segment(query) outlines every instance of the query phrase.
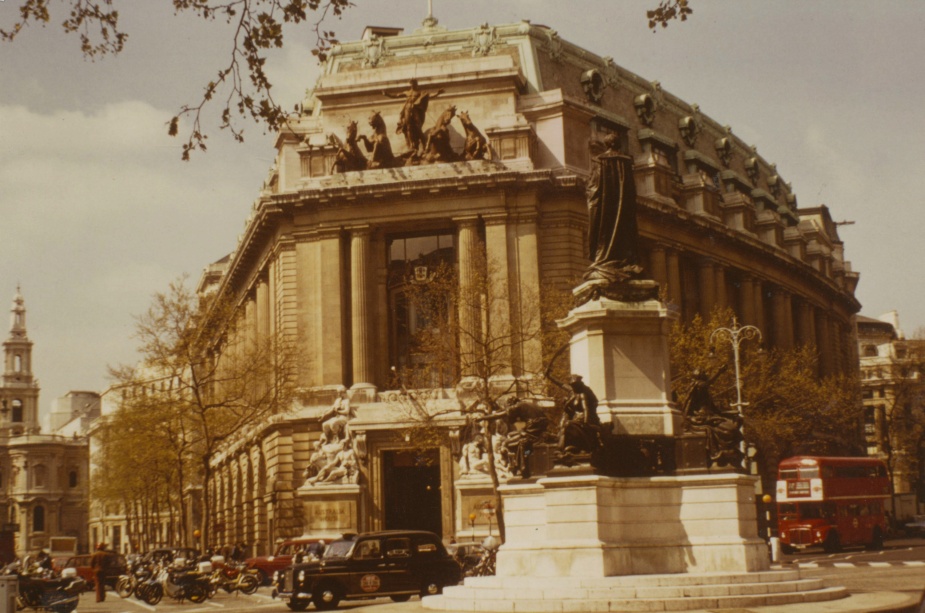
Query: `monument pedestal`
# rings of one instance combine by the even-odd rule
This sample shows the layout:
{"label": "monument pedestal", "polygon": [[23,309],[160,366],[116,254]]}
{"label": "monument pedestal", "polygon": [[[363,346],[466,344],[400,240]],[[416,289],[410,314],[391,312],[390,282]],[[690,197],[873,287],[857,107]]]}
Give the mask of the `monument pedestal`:
{"label": "monument pedestal", "polygon": [[559,327],[571,332],[570,350],[572,374],[579,374],[599,398],[598,414],[603,422],[612,422],[615,434],[657,438],[677,436],[681,431],[681,416],[671,403],[671,382],[669,364],[668,334],[678,317],[677,308],[652,300],[637,302],[621,302],[603,297],[588,302],[570,311],[566,318],[558,322]]}
{"label": "monument pedestal", "polygon": [[549,477],[530,484],[502,486],[507,538],[497,557],[497,576],[562,577],[608,577],[620,575],[764,571],[770,567],[767,544],[758,537],[754,493],[754,477],[734,474],[613,478],[594,475]]}
{"label": "monument pedestal", "polygon": [[302,502],[303,512],[303,536],[315,538],[338,538],[345,533],[357,532],[362,511],[361,505],[364,499],[362,486],[355,484],[321,484],[317,485],[304,485],[297,490],[296,497]]}

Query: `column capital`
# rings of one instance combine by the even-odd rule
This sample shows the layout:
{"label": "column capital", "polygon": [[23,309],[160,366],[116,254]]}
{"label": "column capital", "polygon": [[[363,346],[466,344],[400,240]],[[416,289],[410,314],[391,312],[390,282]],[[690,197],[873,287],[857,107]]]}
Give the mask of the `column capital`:
{"label": "column capital", "polygon": [[509,219],[508,212],[495,212],[493,213],[482,214],[482,218],[486,226],[493,225],[502,225],[507,223]]}
{"label": "column capital", "polygon": [[368,235],[371,233],[372,229],[370,224],[363,224],[361,225],[354,225],[345,227],[344,229],[349,232],[351,236],[362,235]]}
{"label": "column capital", "polygon": [[454,217],[453,216],[452,221],[459,227],[473,227],[478,225],[479,220],[479,216],[475,215],[468,216]]}

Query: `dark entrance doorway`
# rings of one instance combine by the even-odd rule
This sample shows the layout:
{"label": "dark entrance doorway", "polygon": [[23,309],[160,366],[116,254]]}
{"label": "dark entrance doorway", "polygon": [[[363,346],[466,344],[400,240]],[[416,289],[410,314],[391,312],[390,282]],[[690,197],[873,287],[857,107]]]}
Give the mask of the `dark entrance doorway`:
{"label": "dark entrance doorway", "polygon": [[435,448],[422,451],[412,451],[396,450],[383,452],[383,469],[384,529],[414,529],[430,531],[440,535],[442,532],[439,452]]}

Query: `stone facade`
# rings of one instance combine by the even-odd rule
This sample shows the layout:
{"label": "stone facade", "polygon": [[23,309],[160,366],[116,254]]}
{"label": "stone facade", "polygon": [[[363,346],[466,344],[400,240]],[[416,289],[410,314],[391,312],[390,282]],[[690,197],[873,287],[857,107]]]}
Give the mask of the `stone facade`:
{"label": "stone facade", "polygon": [[[448,535],[486,535],[492,516],[456,508],[459,467],[453,449],[436,449],[426,462],[411,456],[394,432],[402,422],[390,370],[411,360],[402,341],[411,322],[402,310],[400,267],[426,275],[432,262],[443,257],[464,274],[480,250],[498,268],[492,279],[512,297],[500,318],[517,323],[528,307],[518,297],[538,295],[547,283],[568,290],[587,266],[585,185],[590,163],[589,141],[615,132],[634,159],[639,206],[638,219],[644,267],[685,320],[719,306],[733,307],[742,323],[757,325],[773,346],[816,345],[822,374],[850,370],[856,366],[854,327],[856,274],[845,259],[837,228],[825,206],[798,209],[795,195],[776,169],[725,127],[665,90],[604,58],[561,39],[554,30],[525,22],[450,32],[432,23],[408,35],[369,28],[362,40],[335,46],[318,82],[277,140],[278,153],[233,254],[208,268],[200,288],[234,298],[259,335],[284,330],[302,343],[309,356],[300,374],[302,403],[243,444],[225,450],[213,460],[219,476],[212,485],[218,542],[245,541],[262,553],[281,537],[314,531],[304,516],[303,475],[320,432],[320,417],[339,389],[348,389],[357,414],[350,426],[363,452],[355,498],[357,531],[401,527],[398,475],[412,474],[421,486],[436,478],[423,527]],[[459,160],[347,171],[343,157],[351,150],[350,122],[368,136],[367,119],[378,110],[395,156],[414,159],[396,130],[404,104],[383,94],[405,92],[413,78],[420,91],[433,94],[423,127],[427,132],[451,106],[466,113],[468,123],[450,121],[447,138]],[[538,340],[517,345],[510,376],[539,371],[541,354]],[[490,154],[466,160],[467,139],[473,128],[489,143]],[[445,389],[442,400],[453,406],[455,391]]]}
{"label": "stone facade", "polygon": [[897,520],[917,511],[922,501],[922,494],[925,490],[925,474],[922,467],[923,449],[909,448],[901,438],[901,434],[906,427],[903,421],[903,410],[910,410],[910,415],[922,411],[921,398],[922,393],[921,370],[925,353],[925,341],[918,339],[907,339],[899,326],[898,315],[894,310],[878,319],[857,316],[857,324],[862,396],[865,409],[865,432],[868,455],[886,460],[893,472],[894,493],[915,502],[912,512],[897,508]]}
{"label": "stone facade", "polygon": [[[10,333],[4,344],[4,366],[0,397],[0,534],[0,557],[21,556],[41,549],[50,550],[63,541],[83,552],[87,550],[88,448],[84,434],[87,423],[99,410],[99,395],[88,392],[73,392],[58,401],[50,417],[55,428],[48,433],[42,433],[38,417],[39,385],[32,372],[32,343],[28,338],[26,326],[26,310],[22,296],[18,291],[12,303]],[[70,537],[58,541],[54,537]]]}

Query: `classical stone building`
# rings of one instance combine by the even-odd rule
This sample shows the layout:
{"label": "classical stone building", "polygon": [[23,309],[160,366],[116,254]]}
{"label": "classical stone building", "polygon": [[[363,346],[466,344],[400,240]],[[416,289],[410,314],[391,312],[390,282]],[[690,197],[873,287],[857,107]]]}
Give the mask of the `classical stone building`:
{"label": "classical stone building", "polygon": [[[686,320],[720,305],[734,308],[741,322],[758,326],[768,344],[788,348],[807,343],[819,348],[821,374],[857,368],[854,317],[860,306],[853,295],[858,277],[844,257],[843,245],[826,205],[798,208],[796,196],[776,168],[728,128],[654,82],[622,69],[611,59],[562,40],[554,30],[526,22],[449,32],[430,19],[415,32],[369,27],[360,40],[335,46],[318,82],[277,140],[278,153],[233,254],[209,267],[200,287],[240,303],[241,318],[260,336],[283,330],[302,343],[308,356],[300,375],[302,405],[213,460],[219,476],[208,488],[216,503],[216,537],[219,542],[246,541],[260,551],[282,536],[349,529],[423,527],[446,535],[487,533],[491,515],[478,513],[453,449],[411,450],[394,433],[399,427],[391,368],[414,363],[408,338],[420,324],[404,298],[409,283],[424,279],[442,261],[457,267],[462,284],[480,253],[495,265],[492,281],[511,296],[506,309],[492,318],[506,325],[520,321],[547,283],[568,290],[588,265],[585,184],[591,162],[589,143],[615,133],[634,160],[643,266]],[[339,390],[348,390],[354,415],[348,423],[359,458],[355,481],[306,486],[304,476],[321,433],[321,417]],[[542,359],[538,339],[516,345],[509,377],[539,371]],[[453,389],[439,392],[453,403]]]}
{"label": "classical stone building", "polygon": [[25,303],[18,290],[13,301],[9,334],[4,343],[4,366],[0,398],[0,524],[0,556],[22,555],[55,546],[55,537],[65,537],[79,549],[87,550],[88,448],[84,434],[87,421],[99,412],[99,397],[95,393],[73,392],[56,403],[52,416],[55,428],[48,433],[42,433],[38,418],[39,384],[32,371],[32,342],[27,336]]}
{"label": "classical stone building", "polygon": [[896,310],[875,319],[858,315],[857,320],[857,331],[863,404],[865,408],[865,433],[868,455],[886,460],[893,474],[894,494],[906,495],[920,504],[925,494],[925,450],[920,439],[925,423],[925,388],[922,381],[922,369],[925,364],[925,341],[918,339],[907,339],[900,327]]}

